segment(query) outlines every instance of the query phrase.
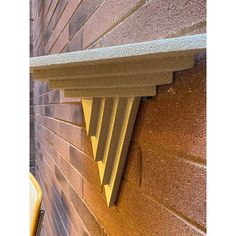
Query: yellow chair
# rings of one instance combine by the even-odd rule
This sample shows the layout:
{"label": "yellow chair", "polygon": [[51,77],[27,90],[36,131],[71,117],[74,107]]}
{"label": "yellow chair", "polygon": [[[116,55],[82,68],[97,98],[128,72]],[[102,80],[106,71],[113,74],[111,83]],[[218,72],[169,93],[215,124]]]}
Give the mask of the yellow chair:
{"label": "yellow chair", "polygon": [[39,185],[39,184],[35,178],[31,173],[29,173],[30,181],[30,236],[35,236],[40,234],[41,226],[44,214],[44,212],[45,211],[41,210],[42,198],[42,191]]}

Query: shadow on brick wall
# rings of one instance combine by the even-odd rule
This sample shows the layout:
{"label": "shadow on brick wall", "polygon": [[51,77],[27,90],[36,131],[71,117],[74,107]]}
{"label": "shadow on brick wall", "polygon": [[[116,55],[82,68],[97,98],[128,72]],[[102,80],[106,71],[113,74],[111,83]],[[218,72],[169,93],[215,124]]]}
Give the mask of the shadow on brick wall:
{"label": "shadow on brick wall", "polygon": [[52,215],[52,221],[54,225],[54,227],[58,236],[61,235],[63,236],[70,235],[71,231],[69,222],[68,209],[67,204],[54,187],[52,187],[52,197],[51,201],[52,211],[51,217]]}

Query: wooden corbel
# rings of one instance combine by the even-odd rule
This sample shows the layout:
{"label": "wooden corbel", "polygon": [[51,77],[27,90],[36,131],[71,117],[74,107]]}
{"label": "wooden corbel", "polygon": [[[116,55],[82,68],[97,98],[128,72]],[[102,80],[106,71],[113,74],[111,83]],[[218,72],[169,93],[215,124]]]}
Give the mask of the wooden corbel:
{"label": "wooden corbel", "polygon": [[141,96],[156,96],[156,86],[172,83],[173,72],[188,69],[193,67],[195,54],[204,51],[206,47],[206,34],[196,35],[158,40],[146,42],[103,48],[60,54],[37,57],[30,59],[30,67],[34,80],[48,81],[50,88],[60,89],[64,90],[64,96],[81,98],[85,119],[87,134],[91,137],[94,159],[98,164],[101,183],[105,189],[107,204],[109,207],[115,204],[133,129]]}

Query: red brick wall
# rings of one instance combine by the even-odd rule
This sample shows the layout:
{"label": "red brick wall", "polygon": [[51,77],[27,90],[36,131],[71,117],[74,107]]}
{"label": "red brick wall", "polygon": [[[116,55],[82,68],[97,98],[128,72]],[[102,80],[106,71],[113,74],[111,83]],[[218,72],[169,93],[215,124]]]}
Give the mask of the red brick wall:
{"label": "red brick wall", "polygon": [[[50,90],[46,83],[34,82],[34,97],[36,176],[43,189],[43,206],[46,211],[42,235],[155,235],[168,236],[205,235],[206,227],[206,152],[206,132],[205,128],[206,116],[206,56],[202,54],[196,57],[194,68],[184,71],[175,73],[173,84],[159,87],[156,96],[150,99],[142,100],[139,111],[116,206],[107,209],[104,194],[104,190],[100,188],[99,176],[96,164],[93,160],[90,141],[86,134],[82,108],[78,99],[65,99],[59,90]],[[52,0],[38,1],[34,0],[34,29],[33,46],[34,56],[73,51],[96,47],[102,47],[205,32],[206,28],[206,2],[201,0],[98,0]]]}
{"label": "red brick wall", "polygon": [[[34,175],[35,169],[35,144],[34,125],[34,116],[33,97],[33,88],[34,84],[32,79],[30,75],[30,92],[29,96],[30,102],[30,124],[30,161],[29,166],[31,173],[33,173]],[[30,51],[30,56],[33,56],[33,28],[34,24],[33,15],[33,4],[32,0],[30,0],[30,22],[29,20],[30,26],[30,45],[29,49]]]}

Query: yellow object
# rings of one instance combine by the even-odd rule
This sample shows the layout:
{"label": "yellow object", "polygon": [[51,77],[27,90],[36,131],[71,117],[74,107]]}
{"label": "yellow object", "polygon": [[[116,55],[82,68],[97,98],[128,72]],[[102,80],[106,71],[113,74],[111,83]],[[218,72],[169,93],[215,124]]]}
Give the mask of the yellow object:
{"label": "yellow object", "polygon": [[39,184],[35,178],[31,173],[29,173],[30,181],[30,236],[35,236],[37,228],[39,216],[42,200],[42,191],[39,185]]}

